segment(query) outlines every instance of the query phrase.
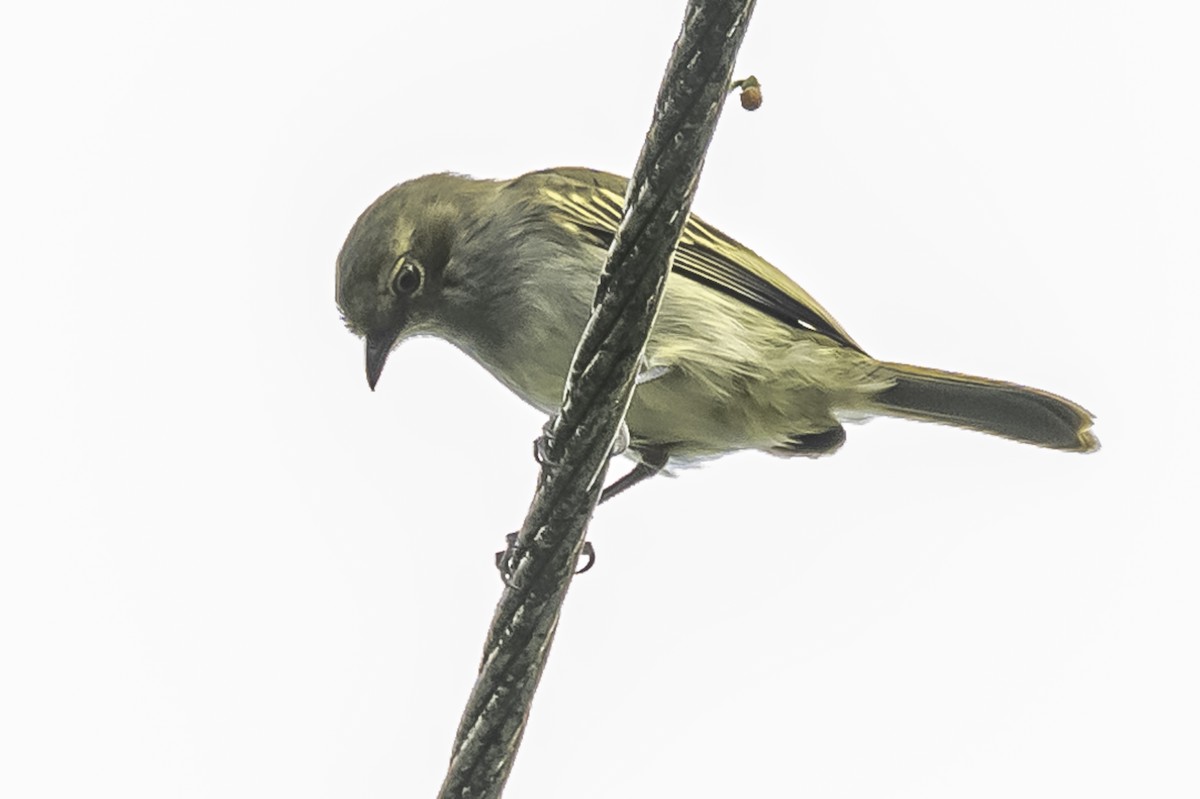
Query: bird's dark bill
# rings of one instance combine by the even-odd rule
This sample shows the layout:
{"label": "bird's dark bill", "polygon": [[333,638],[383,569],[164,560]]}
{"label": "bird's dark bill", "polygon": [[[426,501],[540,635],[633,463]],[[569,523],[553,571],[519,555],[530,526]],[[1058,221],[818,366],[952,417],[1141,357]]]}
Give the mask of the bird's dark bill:
{"label": "bird's dark bill", "polygon": [[386,333],[384,334],[367,334],[365,341],[365,352],[367,380],[370,388],[374,390],[381,374],[389,354],[398,336],[396,333]]}

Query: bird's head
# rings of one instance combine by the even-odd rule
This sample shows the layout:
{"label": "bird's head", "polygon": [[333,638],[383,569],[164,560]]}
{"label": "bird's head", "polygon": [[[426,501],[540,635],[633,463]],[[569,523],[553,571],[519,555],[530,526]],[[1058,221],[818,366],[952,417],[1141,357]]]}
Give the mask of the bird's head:
{"label": "bird's head", "polygon": [[445,271],[452,254],[462,212],[460,196],[469,179],[451,175],[431,175],[393,187],[367,208],[352,228],[337,259],[336,302],[348,327],[365,340],[367,382],[373,391],[390,351],[404,338],[427,329],[439,316]]}

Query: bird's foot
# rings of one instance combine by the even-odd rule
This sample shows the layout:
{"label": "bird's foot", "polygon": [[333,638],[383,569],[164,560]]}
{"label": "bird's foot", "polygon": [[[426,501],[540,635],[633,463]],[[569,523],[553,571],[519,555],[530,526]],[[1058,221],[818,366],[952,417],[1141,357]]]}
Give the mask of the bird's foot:
{"label": "bird's foot", "polygon": [[[559,466],[559,462],[551,457],[550,453],[554,444],[554,440],[552,432],[555,419],[551,419],[544,424],[542,434],[533,441],[533,455],[536,462],[540,465]],[[614,440],[610,453],[610,457],[615,457],[624,453],[629,447],[631,439],[629,428],[623,420]]]}
{"label": "bird's foot", "polygon": [[[508,586],[512,586],[511,579],[515,571],[517,560],[522,548],[518,542],[518,532],[512,532],[505,536],[506,546],[504,550],[495,553],[495,564],[502,580]],[[592,568],[596,560],[595,548],[590,541],[585,541],[580,554],[581,558],[585,560],[584,564],[575,570],[575,574],[583,574]]]}
{"label": "bird's foot", "polygon": [[533,455],[536,462],[540,465],[544,466],[548,465],[555,466],[559,465],[557,461],[553,460],[550,456],[550,452],[553,446],[554,441],[552,432],[556,416],[544,423],[542,430],[542,434],[535,439],[533,443]]}

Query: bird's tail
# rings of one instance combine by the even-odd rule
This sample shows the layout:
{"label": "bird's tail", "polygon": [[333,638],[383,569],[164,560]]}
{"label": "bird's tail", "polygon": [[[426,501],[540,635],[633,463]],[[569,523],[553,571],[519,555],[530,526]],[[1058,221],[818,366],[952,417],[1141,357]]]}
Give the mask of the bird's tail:
{"label": "bird's tail", "polygon": [[873,411],[887,415],[940,423],[977,430],[1044,447],[1067,451],[1090,452],[1099,448],[1099,441],[1091,430],[1093,417],[1086,409],[1064,398],[1045,391],[1005,382],[961,374],[894,363],[882,363],[895,378],[895,384],[872,397]]}

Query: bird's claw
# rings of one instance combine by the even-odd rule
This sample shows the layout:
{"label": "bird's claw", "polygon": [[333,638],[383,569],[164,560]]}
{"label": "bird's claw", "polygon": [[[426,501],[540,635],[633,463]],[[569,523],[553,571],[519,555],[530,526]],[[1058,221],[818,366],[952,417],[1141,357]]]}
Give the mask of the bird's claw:
{"label": "bird's claw", "polygon": [[581,551],[581,557],[586,559],[586,564],[575,570],[575,574],[579,575],[588,571],[594,566],[596,559],[595,549],[593,545],[590,541],[585,541]]}
{"label": "bird's claw", "polygon": [[[505,536],[506,546],[504,550],[495,553],[495,564],[502,580],[505,584],[511,587],[511,578],[515,570],[516,559],[521,548],[518,542],[518,532],[512,532]],[[595,548],[590,541],[585,541],[580,553],[581,559],[586,559],[585,564],[574,571],[576,575],[582,574],[590,570],[596,562]]]}
{"label": "bird's claw", "polygon": [[495,565],[501,576],[501,578],[507,585],[513,572],[514,562],[518,548],[517,543],[518,532],[513,532],[505,535],[506,546],[504,550],[495,553]]}
{"label": "bird's claw", "polygon": [[552,449],[554,441],[552,433],[552,429],[554,424],[553,418],[543,426],[542,434],[535,439],[533,443],[533,455],[535,460],[538,464],[543,466],[548,465],[557,466],[558,462],[550,457],[550,450]]}

